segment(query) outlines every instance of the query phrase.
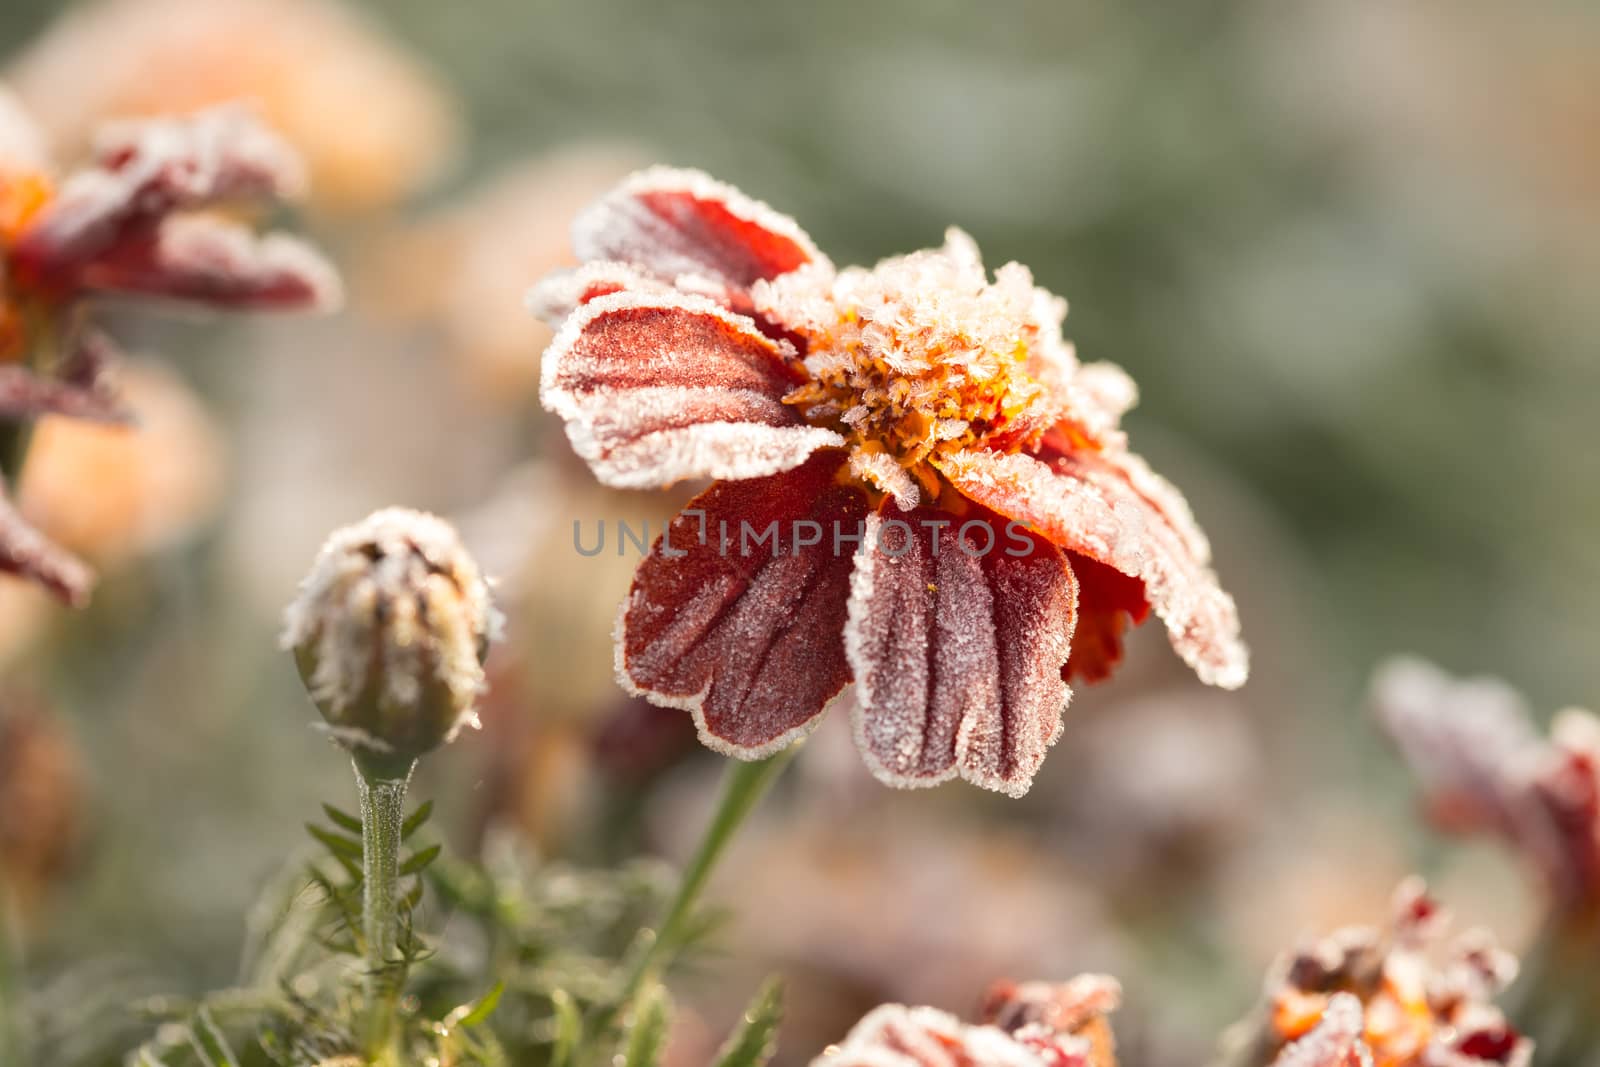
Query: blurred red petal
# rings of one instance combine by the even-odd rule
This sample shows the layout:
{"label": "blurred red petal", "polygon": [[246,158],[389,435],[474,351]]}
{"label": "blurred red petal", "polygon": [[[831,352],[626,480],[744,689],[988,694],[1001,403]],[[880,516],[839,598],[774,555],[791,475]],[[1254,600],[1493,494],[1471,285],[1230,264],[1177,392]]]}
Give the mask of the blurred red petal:
{"label": "blurred red petal", "polygon": [[336,308],[343,297],[338,272],[309,245],[296,238],[278,233],[259,238],[245,227],[213,216],[169,218],[150,238],[126,242],[86,265],[79,275],[79,285],[89,291],[121,295],[135,295],[220,308],[287,311],[304,310],[326,311]]}
{"label": "blurred red petal", "polygon": [[1026,523],[1058,546],[1092,558],[1142,582],[1151,607],[1166,624],[1172,646],[1204,682],[1230,689],[1242,685],[1248,674],[1248,653],[1240,638],[1237,610],[1209,566],[1209,549],[1177,492],[1129,452],[1056,454],[1047,462],[1033,456],[968,450],[947,455],[935,461],[939,469],[965,497]]}
{"label": "blurred red petal", "polygon": [[96,152],[97,167],[75,173],[17,242],[12,254],[20,272],[36,284],[55,289],[76,289],[78,276],[88,264],[131,243],[148,242],[156,229],[174,213],[236,202],[270,201],[298,193],[304,182],[303,170],[293,150],[257,120],[247,107],[225,106],[180,119],[153,119],[122,123],[108,130]]}
{"label": "blurred red petal", "polygon": [[[1009,541],[1004,520],[994,516],[960,518],[930,507],[903,512],[889,500],[868,521],[867,538],[853,574],[846,648],[858,684],[856,722],[857,742],[876,777],[900,787],[933,785],[956,776],[1015,797],[1026,792],[1048,748],[1058,736],[1068,691],[1061,677],[1073,624],[1077,589],[1061,551],[1041,539],[1025,535]],[[966,536],[966,549],[957,544],[958,529]]]}
{"label": "blurred red petal", "polygon": [[24,367],[13,365],[0,365],[0,418],[12,420],[31,419],[51,414],[107,423],[124,423],[130,420],[130,415],[107,390],[39,376]]}
{"label": "blurred red petal", "polygon": [[[715,484],[679,514],[639,568],[618,624],[618,676],[626,688],[659,704],[691,710],[706,746],[747,760],[768,755],[805,733],[826,704],[851,680],[842,639],[852,562],[851,551],[835,551],[834,530],[853,538],[866,515],[865,494],[835,481],[844,456],[831,452],[815,456],[795,469],[765,478]],[[795,531],[808,521],[818,524],[820,543],[794,551]],[[771,527],[778,541],[754,542]]]}
{"label": "blurred red petal", "polygon": [[763,335],[749,322],[700,297],[662,293],[619,292],[587,302],[568,320],[545,354],[541,396],[545,407],[563,417],[571,443],[603,483],[620,488],[651,488],[700,477],[740,479],[770,475],[799,465],[818,448],[843,444],[842,437],[830,430],[809,426],[781,399],[796,381],[778,344]]}
{"label": "blurred red petal", "polygon": [[573,224],[573,245],[579,260],[617,260],[644,268],[665,282],[673,282],[681,275],[693,275],[733,290],[745,290],[758,279],[771,278],[824,258],[793,220],[698,171],[657,167],[636,173],[578,217]]}
{"label": "blurred red petal", "polygon": [[62,600],[74,606],[81,606],[86,603],[95,580],[93,570],[53,542],[24,520],[12,505],[4,492],[0,490],[0,572],[8,573],[34,581]]}

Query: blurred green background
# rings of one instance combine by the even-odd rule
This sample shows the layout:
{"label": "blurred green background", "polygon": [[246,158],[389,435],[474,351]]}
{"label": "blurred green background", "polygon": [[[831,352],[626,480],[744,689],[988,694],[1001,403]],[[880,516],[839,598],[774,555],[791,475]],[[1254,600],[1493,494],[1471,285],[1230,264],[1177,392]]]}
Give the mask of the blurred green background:
{"label": "blurred green background", "polygon": [[[969,230],[993,267],[1015,258],[1072,304],[1066,331],[1085,358],[1118,361],[1139,381],[1143,400],[1127,421],[1135,447],[1185,489],[1211,539],[1255,653],[1255,678],[1237,697],[1201,692],[1154,633],[1141,633],[1124,678],[1076,697],[1066,736],[1029,800],[1013,807],[953,785],[930,796],[891,797],[864,782],[847,748],[817,738],[787,799],[752,835],[749,878],[735,866],[724,895],[748,916],[729,952],[737,978],[767,959],[802,976],[794,1058],[842,1035],[843,1002],[915,994],[959,1000],[1007,967],[1116,967],[1130,991],[1132,1062],[1198,1063],[1217,1025],[1243,1012],[1269,955],[1302,931],[1374,915],[1399,872],[1420,867],[1472,918],[1524,931],[1527,908],[1517,876],[1477,853],[1436,845],[1411,816],[1406,780],[1361,711],[1366,677],[1383,656],[1418,651],[1457,671],[1507,676],[1541,709],[1592,702],[1600,681],[1600,494],[1600,7],[1590,4],[1198,3],[657,3],[629,0],[368,3],[346,38],[317,30],[322,3],[272,5],[285,42],[250,30],[260,4],[124,0],[108,5],[9,0],[0,11],[4,69],[69,160],[86,118],[248,67],[228,50],[284,50],[264,94],[315,86],[315,106],[297,103],[309,157],[375,138],[371,153],[329,165],[354,191],[339,204],[311,204],[304,223],[346,268],[352,305],[338,320],[214,325],[130,319],[127,329],[195,391],[218,436],[141,459],[162,470],[224,456],[217,503],[156,549],[122,553],[88,614],[14,623],[6,685],[57,707],[83,753],[86,839],[38,928],[36,954],[48,966],[111,952],[189,986],[227,976],[242,912],[324,798],[348,799],[349,785],[275,645],[276,615],[326,530],[383,503],[421,505],[457,517],[508,581],[514,636],[485,737],[466,740],[426,769],[465,850],[491,817],[520,824],[549,851],[598,861],[637,846],[679,854],[714,773],[709,757],[620,777],[595,756],[595,724],[643,714],[611,694],[606,641],[630,561],[585,561],[570,550],[571,519],[668,513],[672,500],[628,501],[592,488],[527,387],[540,342],[513,302],[538,273],[557,264],[566,217],[635,162],[698,166],[793,215],[838,263],[937,245],[948,224]],[[708,1019],[739,1002],[704,977]],[[921,989],[911,976],[933,968],[972,977]],[[1018,938],[1000,917],[1037,915],[1038,938]],[[96,495],[95,467],[53,495]],[[400,57],[381,71],[360,48]]]}

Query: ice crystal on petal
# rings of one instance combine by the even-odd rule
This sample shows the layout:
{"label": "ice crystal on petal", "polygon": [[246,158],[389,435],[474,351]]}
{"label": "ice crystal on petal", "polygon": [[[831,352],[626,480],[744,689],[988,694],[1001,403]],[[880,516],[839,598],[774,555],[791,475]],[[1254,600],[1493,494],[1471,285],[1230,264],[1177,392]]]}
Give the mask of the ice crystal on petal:
{"label": "ice crystal on petal", "polygon": [[885,452],[869,451],[859,447],[851,450],[849,461],[850,474],[858,480],[892,497],[902,511],[910,511],[920,503],[922,494],[915,479],[891,456]]}
{"label": "ice crystal on petal", "polygon": [[813,420],[840,425],[854,441],[884,450],[910,468],[935,451],[997,441],[1013,447],[1036,442],[1046,429],[1065,416],[1063,394],[1047,388],[1039,379],[1070,382],[1077,362],[1060,335],[1065,303],[1036,287],[1028,270],[1015,262],[1001,267],[990,282],[970,236],[951,229],[944,247],[883,261],[871,269],[851,267],[836,272],[820,262],[753,285],[751,293],[757,313],[806,338],[805,368],[810,379],[787,399]]}
{"label": "ice crystal on petal", "polygon": [[626,290],[672,293],[671,287],[654,280],[624,262],[599,261],[584,264],[580,267],[555,271],[537,283],[527,295],[527,304],[530,311],[552,328],[559,329],[571,314],[590,301]]}

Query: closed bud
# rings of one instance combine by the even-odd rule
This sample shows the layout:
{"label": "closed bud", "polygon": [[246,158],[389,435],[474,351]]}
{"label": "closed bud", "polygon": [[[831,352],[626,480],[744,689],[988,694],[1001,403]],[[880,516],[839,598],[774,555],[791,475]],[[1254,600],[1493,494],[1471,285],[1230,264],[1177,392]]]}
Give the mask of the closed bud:
{"label": "closed bud", "polygon": [[483,576],[451,525],[432,515],[392,507],[335,532],[324,545],[287,614],[283,645],[291,651],[309,693],[341,744],[348,748],[365,770],[382,777],[404,777],[414,760],[453,738],[465,724],[476,724],[474,704],[486,686],[482,662],[501,624]]}

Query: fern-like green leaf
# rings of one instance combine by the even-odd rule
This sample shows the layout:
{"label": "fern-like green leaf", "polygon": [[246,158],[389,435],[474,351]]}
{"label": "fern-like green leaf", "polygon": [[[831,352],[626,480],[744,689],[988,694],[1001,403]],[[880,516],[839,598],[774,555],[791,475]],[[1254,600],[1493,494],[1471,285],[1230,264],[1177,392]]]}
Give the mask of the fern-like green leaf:
{"label": "fern-like green leaf", "polygon": [[415,852],[400,866],[399,873],[402,877],[418,874],[436,860],[442,851],[442,845],[436,844]]}
{"label": "fern-like green leaf", "polygon": [[582,1035],[583,1024],[580,1011],[574,998],[564,990],[558,988],[549,996],[555,1015],[555,1035],[548,1067],[570,1067]]}
{"label": "fern-like green leaf", "polygon": [[401,837],[403,841],[409,838],[428,821],[433,811],[433,801],[429,799],[419,806],[402,824]]}
{"label": "fern-like green leaf", "polygon": [[670,1018],[670,999],[665,989],[658,981],[646,987],[635,1000],[632,1023],[629,1027],[624,1067],[655,1067],[659,1060],[665,1044]]}
{"label": "fern-like green leaf", "polygon": [[201,1007],[196,1013],[189,1027],[189,1036],[192,1046],[205,1067],[237,1067],[238,1060],[222,1032],[217,1026],[208,1009]]}
{"label": "fern-like green leaf", "polygon": [[765,1067],[776,1050],[775,1036],[782,1019],[783,986],[779,979],[773,976],[763,983],[744,1014],[741,1025],[719,1051],[713,1067]]}
{"label": "fern-like green leaf", "polygon": [[321,807],[331,822],[336,826],[359,837],[363,831],[362,824],[359,818],[341,810],[333,805],[324,803]]}

